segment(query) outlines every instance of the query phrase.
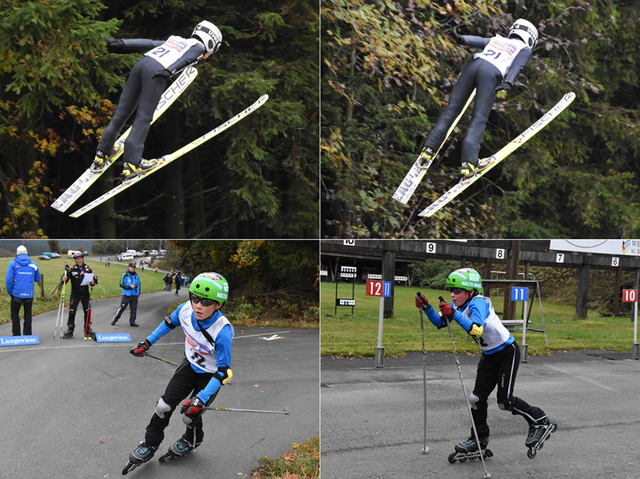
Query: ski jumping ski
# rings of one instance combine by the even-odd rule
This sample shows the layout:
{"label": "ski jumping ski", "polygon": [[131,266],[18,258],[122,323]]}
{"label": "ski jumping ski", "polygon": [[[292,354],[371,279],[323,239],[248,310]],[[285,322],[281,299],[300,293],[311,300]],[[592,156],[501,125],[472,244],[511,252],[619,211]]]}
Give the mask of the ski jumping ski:
{"label": "ski jumping ski", "polygon": [[[122,154],[124,151],[124,144],[131,131],[131,126],[118,139],[114,145],[114,152],[105,165],[100,171],[95,171],[89,168],[50,206],[61,212],[65,212]],[[170,87],[166,89],[162,96],[154,113],[151,123],[152,124],[163,114],[188,87],[196,77],[198,73],[197,69],[193,67],[187,67]]]}
{"label": "ski jumping ski", "polygon": [[123,182],[95,200],[71,214],[70,217],[77,218],[108,200],[169,164],[227,129],[241,120],[262,106],[270,98],[265,94],[260,97],[256,102],[224,123],[176,151],[172,153],[159,158],[157,166],[140,175]]}
{"label": "ski jumping ski", "polygon": [[445,143],[450,135],[457,125],[459,121],[474,98],[477,91],[474,89],[462,110],[449,129],[445,138],[437,152],[433,156],[431,160],[425,165],[421,165],[419,156],[392,197],[403,204],[406,204],[417,188],[420,182]]}
{"label": "ski jumping ski", "polygon": [[562,99],[550,110],[535,123],[517,137],[496,153],[489,158],[490,164],[485,168],[472,177],[461,181],[451,188],[418,215],[422,217],[430,217],[441,209],[503,160],[520,147],[546,126],[571,104],[575,98],[575,93],[571,92],[564,95]]}

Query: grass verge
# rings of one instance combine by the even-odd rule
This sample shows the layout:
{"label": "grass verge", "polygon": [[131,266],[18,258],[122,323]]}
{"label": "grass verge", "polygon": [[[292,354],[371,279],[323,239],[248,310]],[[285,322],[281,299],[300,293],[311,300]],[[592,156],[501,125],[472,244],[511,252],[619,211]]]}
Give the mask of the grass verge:
{"label": "grass verge", "polygon": [[[575,318],[575,306],[558,305],[542,300],[542,307],[549,345],[545,344],[544,333],[527,331],[527,340],[530,354],[543,355],[555,350],[603,349],[621,351],[630,350],[633,342],[633,324],[628,316],[612,318],[601,317],[595,312],[589,312],[587,319]],[[321,355],[334,355],[340,357],[373,357],[377,343],[379,298],[365,295],[365,285],[356,285],[355,290],[356,305],[352,319],[351,308],[339,307],[335,315],[335,283],[321,283]],[[382,344],[388,357],[402,357],[407,352],[418,352],[422,350],[422,341],[419,312],[414,303],[415,292],[419,289],[437,308],[438,296],[450,297],[448,292],[414,287],[395,286],[394,318],[384,320]],[[443,352],[451,350],[451,343],[447,331],[435,329],[425,315],[424,320],[426,350]],[[459,326],[453,324],[453,331],[458,351],[475,354],[480,349]],[[530,327],[543,328],[537,297],[532,310]],[[351,297],[351,285],[341,284],[338,291],[339,298]],[[496,311],[501,311],[503,298],[491,298]],[[522,339],[522,330],[516,330],[513,334],[519,344]]]}
{"label": "grass verge", "polygon": [[292,449],[288,452],[279,458],[273,459],[264,456],[260,461],[260,466],[251,473],[251,478],[262,479],[309,479],[318,478],[320,470],[319,461],[319,436],[315,436],[305,441],[303,444],[292,444]]}

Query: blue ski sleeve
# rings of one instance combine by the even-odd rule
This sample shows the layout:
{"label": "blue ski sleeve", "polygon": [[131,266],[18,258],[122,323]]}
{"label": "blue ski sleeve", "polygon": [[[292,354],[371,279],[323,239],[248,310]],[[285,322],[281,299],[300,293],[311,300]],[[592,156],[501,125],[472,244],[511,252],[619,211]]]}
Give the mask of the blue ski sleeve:
{"label": "blue ski sleeve", "polygon": [[454,314],[453,320],[457,322],[466,332],[470,332],[472,328],[473,324],[475,324],[483,327],[486,319],[489,315],[489,308],[486,302],[480,298],[474,298],[469,305],[469,310],[471,315],[471,319],[469,319],[457,311]]}
{"label": "blue ski sleeve", "polygon": [[[156,343],[159,339],[174,329],[170,328],[164,321],[146,338],[152,345]],[[188,303],[185,302],[178,307],[170,316],[171,323],[175,326],[179,326],[180,324],[179,315],[180,310]]]}
{"label": "blue ski sleeve", "polygon": [[[225,325],[216,338],[215,343],[216,357],[217,355],[216,364],[218,368],[230,368],[232,352],[232,338],[233,334],[230,325]],[[196,394],[206,405],[209,400],[218,390],[223,385],[218,378],[214,376],[202,390]]]}
{"label": "blue ski sleeve", "polygon": [[427,315],[428,318],[433,325],[439,329],[446,326],[446,324],[441,317],[434,309],[432,305],[428,305],[430,306],[425,311]]}
{"label": "blue ski sleeve", "polygon": [[8,265],[6,274],[5,278],[5,282],[6,290],[9,295],[13,295],[12,294],[14,279],[14,262],[15,261],[11,260]]}
{"label": "blue ski sleeve", "polygon": [[462,35],[463,43],[465,45],[478,48],[483,48],[490,42],[491,38],[485,38],[477,36],[467,35]]}
{"label": "blue ski sleeve", "polygon": [[518,75],[522,70],[528,63],[532,55],[531,49],[527,47],[521,50],[515,58],[512,63],[506,76],[505,77],[504,81],[512,84],[514,83]]}

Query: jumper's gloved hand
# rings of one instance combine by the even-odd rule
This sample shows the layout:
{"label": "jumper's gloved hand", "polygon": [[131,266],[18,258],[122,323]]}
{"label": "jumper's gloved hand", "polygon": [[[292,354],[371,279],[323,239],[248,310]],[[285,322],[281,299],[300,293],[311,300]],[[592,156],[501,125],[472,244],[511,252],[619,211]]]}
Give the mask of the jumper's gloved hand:
{"label": "jumper's gloved hand", "polygon": [[428,309],[430,305],[426,297],[425,297],[419,292],[418,292],[415,298],[415,305],[417,308],[424,309]]}
{"label": "jumper's gloved hand", "polygon": [[146,339],[142,342],[138,343],[136,347],[130,350],[131,354],[137,357],[143,357],[145,352],[148,351],[152,344]]}
{"label": "jumper's gloved hand", "polygon": [[203,407],[205,406],[198,396],[195,396],[189,400],[182,403],[181,411],[180,412],[188,416],[193,416],[197,415],[201,412]]}
{"label": "jumper's gloved hand", "polygon": [[121,39],[113,39],[105,37],[105,40],[107,44],[107,51],[110,52],[116,52],[122,49],[124,45],[124,41]]}
{"label": "jumper's gloved hand", "polygon": [[[512,87],[512,84],[508,82],[504,82],[500,84],[494,90],[497,95],[498,93],[498,98],[502,98],[501,99],[506,97],[506,92],[510,91]],[[502,93],[499,92],[504,92]]]}
{"label": "jumper's gloved hand", "polygon": [[453,316],[453,311],[450,305],[446,302],[442,301],[439,305],[442,317],[451,320]]}
{"label": "jumper's gloved hand", "polygon": [[157,72],[151,77],[154,78],[162,78],[167,81],[169,80],[172,74],[169,70],[165,69],[162,70]]}
{"label": "jumper's gloved hand", "polygon": [[454,30],[449,33],[449,34],[451,38],[455,43],[460,44],[464,44],[464,40],[463,36],[458,34],[455,30]]}

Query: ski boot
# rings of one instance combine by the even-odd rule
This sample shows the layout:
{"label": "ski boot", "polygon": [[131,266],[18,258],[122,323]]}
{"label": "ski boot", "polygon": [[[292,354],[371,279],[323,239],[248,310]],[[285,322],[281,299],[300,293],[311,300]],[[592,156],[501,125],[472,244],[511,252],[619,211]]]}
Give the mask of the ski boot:
{"label": "ski boot", "polygon": [[124,475],[138,467],[142,464],[149,461],[154,455],[157,449],[157,446],[148,446],[143,440],[131,454],[130,452],[129,461],[122,471],[122,475]]}
{"label": "ski boot", "polygon": [[116,155],[123,149],[123,144],[116,143],[113,148],[111,155],[107,155],[99,150],[97,151],[93,162],[90,167],[91,171],[96,172],[103,170],[110,160]]}
{"label": "ski boot", "polygon": [[188,454],[191,452],[197,452],[196,447],[191,445],[188,441],[183,438],[181,438],[174,443],[164,455],[159,458],[159,462],[166,462],[174,458],[180,457]]}
{"label": "ski boot", "polygon": [[[470,437],[469,439],[460,443],[455,446],[455,452],[449,455],[448,460],[452,464],[457,461],[464,462],[468,459],[473,460],[480,458],[480,451],[477,443],[474,437]],[[492,451],[486,448],[489,442],[489,435],[481,440],[482,454],[484,459],[494,456],[493,455]]]}
{"label": "ski boot", "polygon": [[479,159],[476,165],[467,162],[463,162],[461,167],[460,172],[463,177],[462,179],[465,180],[473,177],[475,174],[484,169],[490,164],[490,159]]}
{"label": "ski boot", "polygon": [[62,339],[69,339],[73,337],[74,328],[72,327],[68,327],[68,330],[63,334]]}
{"label": "ski boot", "polygon": [[142,159],[138,166],[131,164],[133,163],[125,162],[124,167],[122,174],[125,180],[134,178],[143,174],[157,165],[158,160],[148,160]]}
{"label": "ski boot", "polygon": [[557,423],[551,423],[547,417],[544,421],[539,424],[533,423],[535,424],[530,425],[528,435],[525,444],[528,447],[527,456],[531,459],[535,458],[538,450],[544,448],[544,443],[557,428]]}
{"label": "ski boot", "polygon": [[435,154],[431,148],[425,146],[422,150],[417,160],[416,164],[419,170],[424,170],[428,169],[432,162],[435,156]]}

